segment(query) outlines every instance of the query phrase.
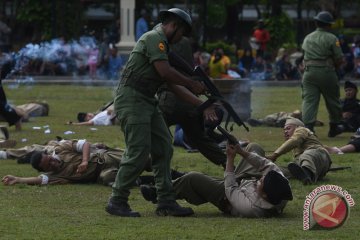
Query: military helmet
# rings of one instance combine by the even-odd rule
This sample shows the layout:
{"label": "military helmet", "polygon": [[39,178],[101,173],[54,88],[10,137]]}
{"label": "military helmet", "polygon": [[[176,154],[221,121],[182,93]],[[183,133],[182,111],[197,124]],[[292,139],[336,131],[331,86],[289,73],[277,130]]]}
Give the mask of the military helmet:
{"label": "military helmet", "polygon": [[192,28],[192,22],[191,18],[189,14],[183,10],[178,8],[171,8],[171,9],[160,11],[159,16],[160,22],[164,22],[170,15],[174,15],[180,18],[184,22],[186,27],[187,27],[187,33],[190,33]]}
{"label": "military helmet", "polygon": [[322,11],[320,12],[313,18],[317,21],[328,24],[332,24],[334,23],[334,19],[332,15],[327,11]]}

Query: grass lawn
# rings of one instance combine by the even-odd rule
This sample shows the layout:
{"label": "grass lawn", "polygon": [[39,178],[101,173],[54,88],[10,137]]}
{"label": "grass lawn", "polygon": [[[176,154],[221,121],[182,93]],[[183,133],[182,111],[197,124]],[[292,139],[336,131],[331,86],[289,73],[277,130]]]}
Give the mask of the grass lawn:
{"label": "grass lawn", "polygon": [[[195,216],[187,218],[159,217],[154,214],[155,205],[145,201],[137,188],[133,189],[130,198],[131,207],[141,213],[142,217],[134,219],[110,216],[104,210],[112,188],[98,185],[69,185],[40,187],[23,185],[9,186],[0,185],[0,239],[246,239],[358,239],[360,220],[358,204],[351,208],[350,219],[341,227],[331,231],[321,230],[304,231],[302,227],[302,214],[305,197],[317,186],[325,184],[335,184],[348,191],[356,203],[360,197],[360,170],[358,153],[342,155],[332,155],[334,166],[351,166],[352,169],[329,173],[324,181],[316,185],[304,186],[295,180],[291,180],[294,198],[287,206],[282,217],[266,219],[246,219],[225,217],[214,206],[207,204],[193,207]],[[46,100],[50,106],[50,115],[46,117],[34,118],[29,122],[23,124],[23,130],[15,133],[14,126],[10,128],[10,137],[18,141],[17,148],[34,143],[42,143],[57,136],[68,138],[85,138],[92,142],[102,142],[112,147],[125,147],[122,134],[118,126],[98,127],[74,126],[64,125],[69,120],[75,121],[77,112],[82,111],[94,111],[112,98],[112,87],[106,87],[46,85],[48,86],[35,85],[12,88],[4,87],[9,100],[13,104],[21,104],[35,100]],[[300,87],[252,87],[252,117],[263,117],[267,114],[280,111],[292,111],[301,107]],[[188,153],[180,148],[175,148],[172,166],[181,171],[195,170],[219,177],[223,176],[222,168],[216,166],[197,153]],[[282,130],[278,128],[258,127],[250,127],[250,133],[239,127],[235,127],[235,135],[239,138],[260,143],[270,153],[283,142]],[[331,139],[327,137],[328,125],[324,102],[321,102],[318,118],[324,122],[326,126],[316,128],[316,133],[324,144],[340,146],[347,142],[352,133],[345,133]],[[0,177],[9,174],[20,176],[37,176],[37,172],[28,165],[19,165],[13,160],[0,160]],[[284,165],[291,160],[291,154],[280,157],[277,164]],[[43,133],[47,125],[51,131],[50,135]],[[192,206],[183,200],[178,202],[185,206]],[[70,136],[63,133],[67,130],[74,131]],[[40,131],[32,128],[41,127]]]}

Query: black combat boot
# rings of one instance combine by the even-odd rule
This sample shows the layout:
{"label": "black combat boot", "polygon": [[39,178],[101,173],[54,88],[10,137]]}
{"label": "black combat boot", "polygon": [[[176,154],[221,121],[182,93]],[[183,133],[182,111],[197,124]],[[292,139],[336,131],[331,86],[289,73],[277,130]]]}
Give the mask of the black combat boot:
{"label": "black combat boot", "polygon": [[302,167],[299,165],[295,163],[289,163],[288,165],[288,169],[293,177],[300,181],[305,185],[307,185],[313,183],[312,179],[312,175],[311,171],[304,167]]}
{"label": "black combat boot", "polygon": [[119,201],[115,200],[112,198],[111,197],[105,209],[109,214],[118,216],[127,217],[140,217],[140,216],[139,212],[136,212],[131,209],[127,202]]}
{"label": "black combat boot", "polygon": [[158,216],[173,216],[182,217],[189,216],[194,214],[194,211],[190,208],[181,207],[175,200],[169,200],[167,201],[162,201],[158,202],[158,205],[156,211],[155,211]]}
{"label": "black combat boot", "polygon": [[315,123],[307,123],[309,124],[305,124],[306,129],[307,128],[315,134],[315,130],[314,129]]}
{"label": "black combat boot", "polygon": [[157,203],[157,199],[156,188],[154,186],[146,185],[141,185],[140,188],[141,193],[145,200],[150,201],[155,204]]}
{"label": "black combat boot", "polygon": [[330,128],[328,133],[328,137],[330,137],[331,138],[336,136],[344,132],[345,130],[345,126],[343,124],[337,123],[330,123]]}

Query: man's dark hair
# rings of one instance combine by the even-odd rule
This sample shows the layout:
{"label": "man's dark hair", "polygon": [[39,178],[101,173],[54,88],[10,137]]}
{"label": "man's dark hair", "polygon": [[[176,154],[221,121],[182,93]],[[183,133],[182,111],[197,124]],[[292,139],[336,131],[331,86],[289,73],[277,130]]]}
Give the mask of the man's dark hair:
{"label": "man's dark hair", "polygon": [[43,152],[39,151],[34,151],[31,156],[30,161],[31,164],[33,168],[39,171],[39,172],[43,172],[44,170],[39,166],[41,162],[43,154]]}
{"label": "man's dark hair", "polygon": [[79,112],[77,116],[78,121],[80,122],[84,122],[86,117],[87,113],[83,112]]}

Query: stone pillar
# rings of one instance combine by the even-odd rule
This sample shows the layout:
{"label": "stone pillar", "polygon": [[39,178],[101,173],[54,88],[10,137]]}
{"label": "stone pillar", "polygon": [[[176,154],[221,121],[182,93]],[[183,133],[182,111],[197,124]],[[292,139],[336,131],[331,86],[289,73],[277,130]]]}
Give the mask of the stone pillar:
{"label": "stone pillar", "polygon": [[135,0],[119,0],[120,2],[120,34],[121,32],[120,41],[115,45],[118,47],[120,55],[121,54],[129,54],[133,48],[135,44],[135,36],[134,32],[135,22]]}

